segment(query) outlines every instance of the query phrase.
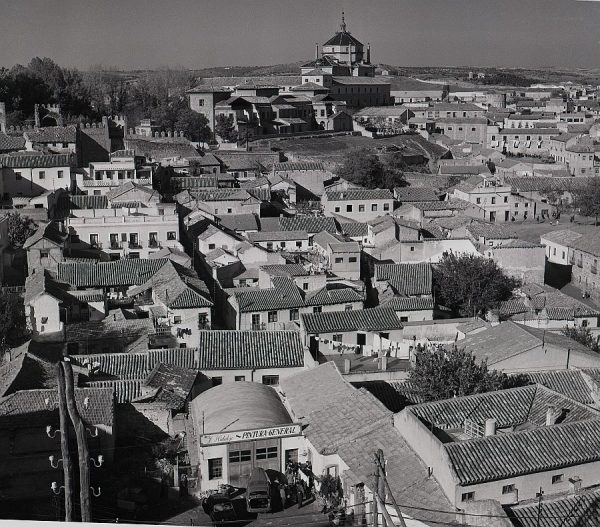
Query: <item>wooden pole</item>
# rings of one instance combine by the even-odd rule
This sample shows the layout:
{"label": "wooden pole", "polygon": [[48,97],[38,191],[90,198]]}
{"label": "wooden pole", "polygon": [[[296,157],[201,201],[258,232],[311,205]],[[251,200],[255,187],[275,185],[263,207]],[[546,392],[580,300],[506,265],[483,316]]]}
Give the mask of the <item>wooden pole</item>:
{"label": "wooden pole", "polygon": [[378,527],[378,506],[379,498],[378,494],[379,484],[379,478],[380,476],[378,458],[376,453],[374,463],[375,461],[374,483],[373,490],[372,490],[374,498],[372,504],[372,523],[373,527]]}
{"label": "wooden pole", "polygon": [[397,503],[389,484],[387,480],[384,468],[385,464],[384,463],[383,452],[380,450],[382,454],[377,465],[378,470],[383,480],[389,496],[393,506],[397,514],[399,522],[402,527],[407,527],[400,508]]}
{"label": "wooden pole", "polygon": [[377,495],[379,499],[378,504],[378,508],[380,508],[383,515],[384,521],[387,527],[395,527],[386,508],[385,503],[386,502],[385,495],[386,490],[384,481],[385,477],[385,473],[382,474],[379,468],[380,466],[384,465],[383,451],[379,449],[376,454],[376,471],[379,475],[378,482]]}
{"label": "wooden pole", "polygon": [[75,430],[77,441],[79,458],[80,490],[81,522],[91,522],[90,503],[90,481],[89,464],[90,460],[86,434],[86,428],[77,409],[74,390],[73,372],[71,364],[67,361],[62,361],[66,384],[66,401],[68,412]]}
{"label": "wooden pole", "polygon": [[59,362],[56,367],[58,382],[58,397],[60,422],[61,450],[64,478],[65,500],[65,522],[72,522],[72,513],[73,509],[72,502],[72,495],[73,489],[72,485],[73,477],[73,468],[69,450],[69,424],[65,391],[65,376],[63,370]]}

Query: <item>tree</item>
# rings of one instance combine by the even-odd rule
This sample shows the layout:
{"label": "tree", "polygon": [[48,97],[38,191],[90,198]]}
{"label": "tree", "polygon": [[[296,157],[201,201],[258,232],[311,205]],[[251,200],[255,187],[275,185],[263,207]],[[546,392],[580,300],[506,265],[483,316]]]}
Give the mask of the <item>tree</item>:
{"label": "tree", "polygon": [[0,291],[0,352],[5,352],[24,343],[30,335],[27,327],[23,300],[19,294]]}
{"label": "tree", "polygon": [[215,133],[221,137],[223,141],[230,142],[236,142],[238,139],[238,132],[235,128],[233,116],[226,116],[221,114],[215,117]]}
{"label": "tree", "polygon": [[594,337],[589,327],[579,326],[581,327],[564,327],[561,331],[564,335],[589,348],[595,352],[600,352],[600,336]]}
{"label": "tree", "polygon": [[469,255],[457,255],[453,253],[445,253],[439,263],[433,267],[433,281],[438,303],[442,304],[462,316],[478,316],[497,306],[499,302],[509,299],[513,290],[520,285],[520,281],[514,278],[506,276],[493,260],[481,256]]}
{"label": "tree", "polygon": [[463,349],[453,348],[447,351],[439,349],[431,352],[421,348],[416,350],[415,359],[415,367],[410,373],[410,381],[419,387],[419,394],[429,401],[447,399],[456,396],[463,396],[526,385],[529,380],[524,376],[508,376],[503,373],[495,371],[489,371],[486,361],[478,363],[474,356]]}
{"label": "tree", "polygon": [[323,509],[329,510],[338,506],[343,495],[343,490],[340,478],[327,473],[319,478],[320,487],[318,492],[320,504]]}
{"label": "tree", "polygon": [[598,217],[600,214],[600,178],[596,177],[591,177],[588,181],[575,195],[575,200],[576,206],[580,208],[580,213],[585,216],[595,216],[595,225],[598,225]]}
{"label": "tree", "polygon": [[337,170],[337,174],[343,178],[362,187],[369,188],[392,189],[406,184],[403,171],[407,168],[403,160],[401,153],[397,152],[390,153],[380,156],[373,153],[368,148],[354,149],[347,155],[343,163]]}
{"label": "tree", "polygon": [[16,212],[7,214],[8,220],[8,236],[10,244],[13,249],[18,249],[22,247],[25,242],[36,230],[32,219],[21,216],[18,212]]}

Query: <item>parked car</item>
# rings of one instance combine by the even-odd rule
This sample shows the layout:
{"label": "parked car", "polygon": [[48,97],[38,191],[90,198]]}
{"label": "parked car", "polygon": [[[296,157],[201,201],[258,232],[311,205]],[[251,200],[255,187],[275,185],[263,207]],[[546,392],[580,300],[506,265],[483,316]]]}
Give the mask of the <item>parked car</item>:
{"label": "parked car", "polygon": [[227,522],[236,520],[236,513],[231,499],[228,495],[219,493],[214,493],[203,499],[202,504],[203,509],[210,517],[213,523]]}

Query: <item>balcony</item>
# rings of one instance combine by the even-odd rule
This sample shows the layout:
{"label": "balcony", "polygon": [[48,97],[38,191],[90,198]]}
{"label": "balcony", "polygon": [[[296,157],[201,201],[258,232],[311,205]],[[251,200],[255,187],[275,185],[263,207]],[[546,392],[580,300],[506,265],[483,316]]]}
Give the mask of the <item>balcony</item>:
{"label": "balcony", "polygon": [[153,249],[157,249],[161,247],[160,243],[156,240],[149,240],[148,245],[149,248]]}
{"label": "balcony", "polygon": [[95,241],[94,242],[90,242],[90,247],[94,249],[101,250],[102,248],[102,243]]}
{"label": "balcony", "polygon": [[128,247],[131,249],[141,249],[142,247],[142,246],[139,241],[129,241],[128,243]]}
{"label": "balcony", "polygon": [[112,250],[119,250],[123,248],[123,246],[121,242],[115,241],[111,241],[110,243],[110,247],[108,247]]}
{"label": "balcony", "polygon": [[252,324],[251,329],[255,331],[260,330],[265,330],[266,328],[266,324],[264,323],[259,323],[257,324]]}

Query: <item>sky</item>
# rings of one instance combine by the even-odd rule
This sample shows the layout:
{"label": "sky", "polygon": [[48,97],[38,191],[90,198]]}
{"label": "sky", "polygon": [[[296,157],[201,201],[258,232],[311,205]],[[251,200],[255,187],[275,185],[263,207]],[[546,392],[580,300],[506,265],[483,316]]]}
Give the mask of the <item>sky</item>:
{"label": "sky", "polygon": [[94,65],[113,66],[124,69],[230,66],[263,65],[286,63],[312,59],[316,42],[323,43],[339,29],[341,10],[345,11],[348,30],[363,43],[371,42],[373,62],[403,66],[600,67],[600,1],[556,0],[131,0],[0,0],[0,67],[26,63],[34,56],[48,56],[63,66],[87,69]]}

